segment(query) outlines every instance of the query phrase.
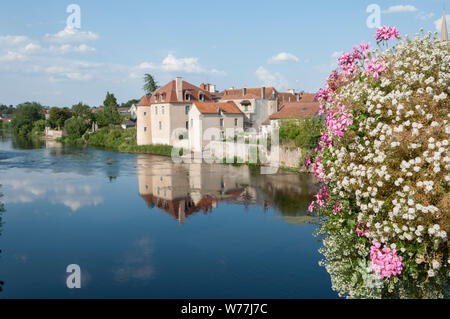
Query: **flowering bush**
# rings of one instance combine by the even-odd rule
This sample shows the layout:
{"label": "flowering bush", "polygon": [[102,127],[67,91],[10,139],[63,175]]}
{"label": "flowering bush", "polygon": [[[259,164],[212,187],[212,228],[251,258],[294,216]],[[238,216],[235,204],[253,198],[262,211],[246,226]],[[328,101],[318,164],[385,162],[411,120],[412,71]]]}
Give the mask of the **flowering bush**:
{"label": "flowering bush", "polygon": [[450,223],[449,172],[450,97],[450,45],[446,42],[442,42],[430,33],[410,39],[406,36],[402,39],[397,29],[384,27],[376,31],[375,37],[379,45],[387,46],[388,41],[398,37],[398,42],[393,48],[384,50],[370,50],[369,45],[363,43],[339,58],[340,69],[329,76],[326,86],[318,91],[317,97],[321,103],[321,113],[325,113],[326,124],[315,152],[309,154],[305,162],[323,185],[308,209],[328,215],[319,232],[325,236],[322,252],[326,258],[323,264],[331,274],[334,289],[349,297],[442,297],[448,295],[449,262],[448,235]]}

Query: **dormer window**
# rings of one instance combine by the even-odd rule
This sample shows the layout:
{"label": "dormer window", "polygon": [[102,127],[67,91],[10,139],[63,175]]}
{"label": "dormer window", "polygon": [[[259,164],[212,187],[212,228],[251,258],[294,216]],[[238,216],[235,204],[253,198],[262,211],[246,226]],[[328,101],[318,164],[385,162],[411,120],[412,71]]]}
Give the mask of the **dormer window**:
{"label": "dormer window", "polygon": [[155,95],[155,103],[158,103],[158,95]]}
{"label": "dormer window", "polygon": [[191,99],[191,95],[190,94],[186,94],[186,101],[190,101]]}
{"label": "dormer window", "polygon": [[164,102],[165,100],[165,94],[162,94],[161,97],[161,101]]}
{"label": "dormer window", "polygon": [[202,102],[204,102],[205,98],[204,94],[199,94],[199,100]]}

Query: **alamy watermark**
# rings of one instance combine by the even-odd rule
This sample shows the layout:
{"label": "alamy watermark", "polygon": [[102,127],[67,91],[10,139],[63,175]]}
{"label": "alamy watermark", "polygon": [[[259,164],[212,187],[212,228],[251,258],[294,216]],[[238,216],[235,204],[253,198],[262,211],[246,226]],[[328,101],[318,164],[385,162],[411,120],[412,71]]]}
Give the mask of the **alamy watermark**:
{"label": "alamy watermark", "polygon": [[73,29],[81,29],[81,9],[79,5],[75,4],[70,4],[69,6],[68,4],[66,11],[67,13],[71,13],[67,18],[66,23],[67,27]]}
{"label": "alamy watermark", "polygon": [[231,128],[221,129],[217,127],[210,127],[202,133],[191,131],[185,128],[180,128],[173,130],[171,138],[173,145],[171,156],[174,163],[206,163],[211,164],[215,163],[226,164],[254,164],[261,166],[261,174],[267,175],[277,173],[279,168],[280,161],[279,128],[273,128],[270,133],[262,134],[253,129],[246,130]]}
{"label": "alamy watermark", "polygon": [[69,273],[69,274],[66,280],[66,284],[69,289],[80,288],[81,288],[81,269],[79,265],[75,264],[71,264],[66,267],[66,272]]}

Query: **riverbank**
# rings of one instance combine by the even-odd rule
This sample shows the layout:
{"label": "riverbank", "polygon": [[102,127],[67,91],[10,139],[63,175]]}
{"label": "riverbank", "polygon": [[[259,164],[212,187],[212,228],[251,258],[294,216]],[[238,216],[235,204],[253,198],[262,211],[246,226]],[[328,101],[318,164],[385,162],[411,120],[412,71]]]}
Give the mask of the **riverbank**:
{"label": "riverbank", "polygon": [[[162,145],[158,144],[152,145],[137,145],[136,136],[136,128],[131,128],[125,129],[114,127],[105,127],[93,133],[88,132],[82,136],[84,137],[72,139],[66,136],[57,140],[64,144],[76,146],[89,146],[101,148],[121,153],[144,154],[150,154],[170,157],[172,153],[173,147],[169,145]],[[252,167],[258,168],[262,165],[259,163],[237,163],[237,159],[231,163],[224,158],[222,161],[223,164],[238,166],[245,165]],[[281,165],[280,164],[279,169],[286,171],[297,173],[305,172],[305,169],[299,166],[297,167],[292,167]]]}

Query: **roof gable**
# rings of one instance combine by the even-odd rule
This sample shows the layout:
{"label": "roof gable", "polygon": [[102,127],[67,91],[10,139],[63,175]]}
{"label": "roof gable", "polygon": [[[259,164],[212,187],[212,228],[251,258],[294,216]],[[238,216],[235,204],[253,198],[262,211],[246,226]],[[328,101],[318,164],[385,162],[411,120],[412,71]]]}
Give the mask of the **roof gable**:
{"label": "roof gable", "polygon": [[243,113],[237,106],[234,102],[212,103],[200,102],[196,102],[195,105],[201,114],[218,114],[220,109],[223,113],[228,114],[243,114]]}

